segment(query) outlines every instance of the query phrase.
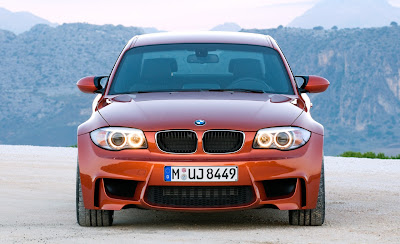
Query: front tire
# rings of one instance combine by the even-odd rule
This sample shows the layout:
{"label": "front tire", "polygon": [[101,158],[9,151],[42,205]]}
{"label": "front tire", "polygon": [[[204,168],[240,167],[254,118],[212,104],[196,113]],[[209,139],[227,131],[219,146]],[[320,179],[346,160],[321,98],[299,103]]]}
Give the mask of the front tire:
{"label": "front tire", "polygon": [[86,209],[84,206],[82,192],[80,177],[79,169],[79,165],[77,166],[76,189],[76,207],[77,221],[80,226],[111,226],[113,222],[113,218],[114,212],[113,210],[98,210]]}
{"label": "front tire", "polygon": [[315,209],[297,210],[289,210],[289,222],[291,225],[310,226],[320,226],[324,223],[325,217],[325,191],[324,182],[325,184],[324,175],[324,163],[322,162],[321,174],[320,181],[318,197],[317,201],[317,205]]}

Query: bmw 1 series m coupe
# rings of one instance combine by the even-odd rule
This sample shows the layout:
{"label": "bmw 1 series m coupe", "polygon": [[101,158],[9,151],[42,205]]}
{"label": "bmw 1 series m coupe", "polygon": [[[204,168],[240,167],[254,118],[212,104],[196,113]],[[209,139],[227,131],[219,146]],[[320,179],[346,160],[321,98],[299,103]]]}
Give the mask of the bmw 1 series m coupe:
{"label": "bmw 1 series m coupe", "polygon": [[113,224],[114,211],[129,208],[198,212],[229,211],[267,207],[289,211],[289,223],[293,225],[322,225],[325,217],[325,201],[323,147],[324,128],[310,116],[311,103],[306,93],[324,92],[330,84],[326,79],[316,76],[294,76],[282,52],[274,39],[265,35],[245,33],[213,32],[197,32],[193,33],[160,33],[135,36],[125,46],[109,76],[90,76],[78,81],[77,85],[81,92],[98,94],[93,103],[92,117],[78,127],[78,159],[76,189],[76,210],[78,223],[83,226],[108,226]]}

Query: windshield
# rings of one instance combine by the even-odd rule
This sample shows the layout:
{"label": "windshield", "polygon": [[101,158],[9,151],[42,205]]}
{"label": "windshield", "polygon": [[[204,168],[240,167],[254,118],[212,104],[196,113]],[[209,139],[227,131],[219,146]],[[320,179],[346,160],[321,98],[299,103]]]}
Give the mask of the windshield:
{"label": "windshield", "polygon": [[197,91],[232,91],[289,94],[294,94],[287,71],[278,52],[273,49],[261,46],[230,44],[203,44],[169,44],[138,47],[127,51],[122,59],[110,88],[109,94],[119,94],[149,92],[161,92],[165,91],[172,92]]}

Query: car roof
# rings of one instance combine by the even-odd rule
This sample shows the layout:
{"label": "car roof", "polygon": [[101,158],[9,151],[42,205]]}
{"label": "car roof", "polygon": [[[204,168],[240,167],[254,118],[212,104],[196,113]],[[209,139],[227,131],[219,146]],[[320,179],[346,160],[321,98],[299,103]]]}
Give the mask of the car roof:
{"label": "car roof", "polygon": [[167,32],[148,34],[138,35],[136,40],[133,40],[133,47],[151,45],[164,44],[187,43],[219,43],[238,44],[257,45],[262,46],[273,47],[270,39],[271,37],[267,35],[239,32],[230,32],[208,31],[202,32]]}

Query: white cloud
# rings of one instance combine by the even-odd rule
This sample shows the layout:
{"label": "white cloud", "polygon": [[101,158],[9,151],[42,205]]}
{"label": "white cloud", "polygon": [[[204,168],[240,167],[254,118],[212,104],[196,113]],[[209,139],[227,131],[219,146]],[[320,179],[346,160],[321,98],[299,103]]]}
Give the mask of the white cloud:
{"label": "white cloud", "polygon": [[400,0],[389,0],[389,2],[392,6],[399,7],[400,7]]}

